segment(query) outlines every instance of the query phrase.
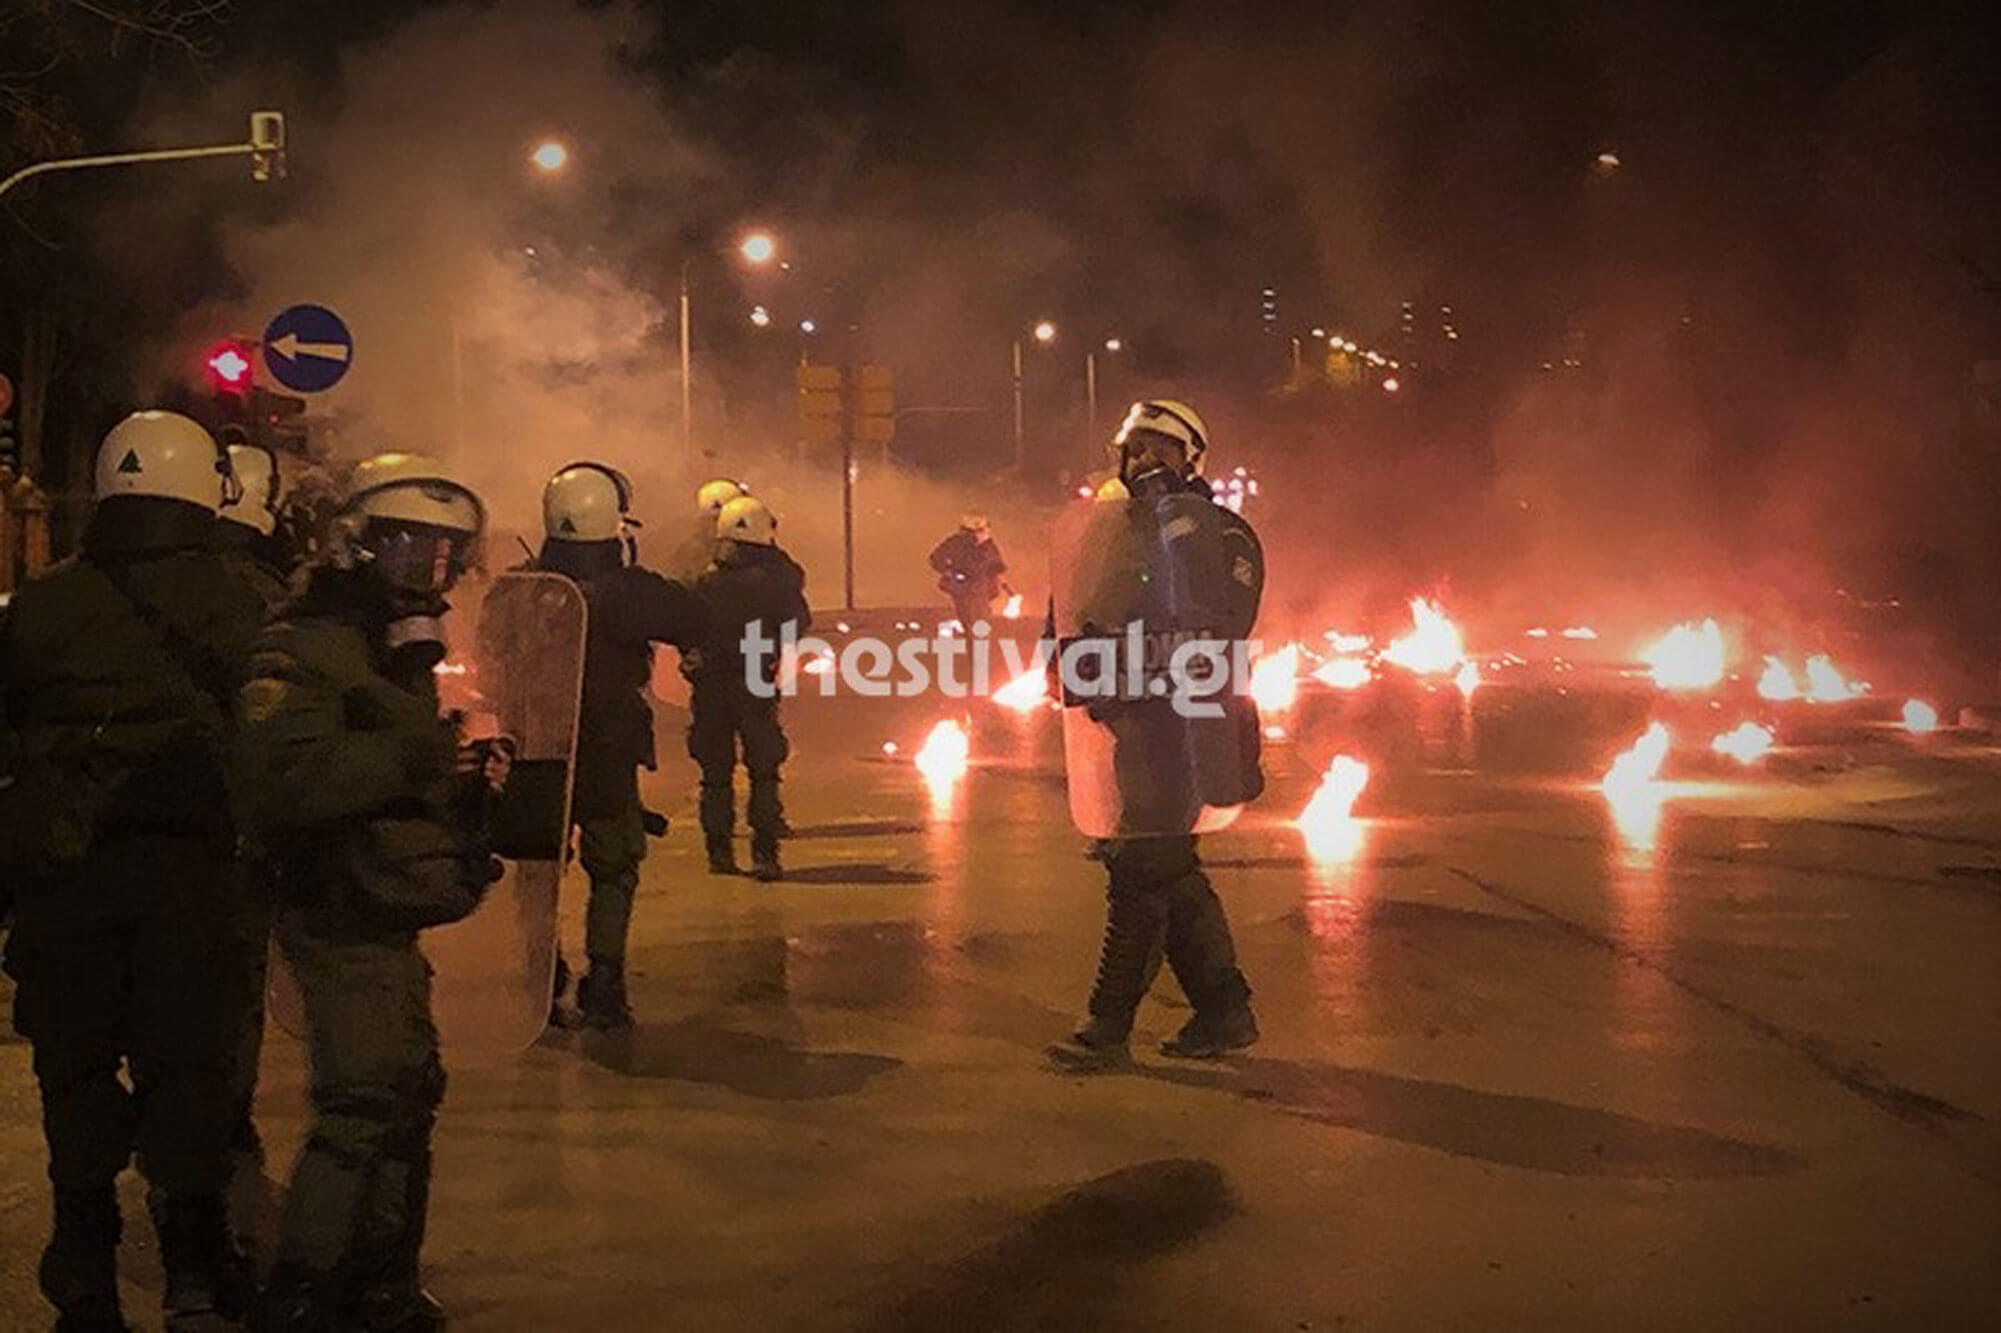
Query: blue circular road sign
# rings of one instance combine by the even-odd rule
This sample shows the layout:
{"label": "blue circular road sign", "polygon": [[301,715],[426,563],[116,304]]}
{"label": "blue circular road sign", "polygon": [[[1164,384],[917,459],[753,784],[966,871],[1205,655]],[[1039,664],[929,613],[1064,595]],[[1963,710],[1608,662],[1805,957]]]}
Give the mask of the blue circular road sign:
{"label": "blue circular road sign", "polygon": [[346,373],[353,359],[353,338],[343,321],[332,311],[318,305],[302,304],[284,310],[267,325],[262,342],[264,361],[272,377],[287,389],[310,394],[332,388]]}

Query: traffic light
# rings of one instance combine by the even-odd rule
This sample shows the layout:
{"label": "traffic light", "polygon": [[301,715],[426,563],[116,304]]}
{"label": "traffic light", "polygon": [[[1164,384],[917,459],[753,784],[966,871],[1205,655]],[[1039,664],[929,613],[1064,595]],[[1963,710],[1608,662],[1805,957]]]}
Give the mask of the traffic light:
{"label": "traffic light", "polygon": [[852,405],[856,442],[887,445],[895,436],[895,402],[892,372],[887,366],[866,364],[854,368],[852,382]]}
{"label": "traffic light", "polygon": [[253,346],[244,340],[227,340],[211,349],[205,359],[204,364],[211,388],[220,393],[240,395],[250,391],[254,371]]}
{"label": "traffic light", "polygon": [[250,115],[250,141],[252,149],[251,159],[253,180],[261,183],[277,179],[283,180],[287,173],[285,145],[286,139],[284,114],[277,111],[253,111]]}
{"label": "traffic light", "polygon": [[842,372],[837,366],[801,365],[797,372],[801,438],[811,445],[838,445],[842,435],[844,413]]}
{"label": "traffic light", "polygon": [[305,424],[300,419],[307,407],[305,399],[299,396],[271,391],[260,387],[252,390],[250,402],[253,441],[281,453],[304,454],[307,448],[308,434]]}

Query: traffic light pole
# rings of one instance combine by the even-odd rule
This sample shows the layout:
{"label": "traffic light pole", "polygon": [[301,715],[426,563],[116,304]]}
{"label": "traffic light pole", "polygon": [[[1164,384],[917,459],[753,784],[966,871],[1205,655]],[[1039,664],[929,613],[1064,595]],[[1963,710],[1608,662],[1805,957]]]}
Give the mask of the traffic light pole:
{"label": "traffic light pole", "polygon": [[842,449],[842,498],[844,589],[844,607],[851,611],[855,608],[854,477],[854,442],[853,415],[851,411],[844,411],[841,437]]}
{"label": "traffic light pole", "polygon": [[283,146],[282,116],[272,112],[252,113],[252,139],[241,143],[87,156],[38,162],[22,168],[0,181],[0,196],[4,196],[18,184],[41,175],[82,169],[236,156],[264,157],[259,180],[282,174]]}

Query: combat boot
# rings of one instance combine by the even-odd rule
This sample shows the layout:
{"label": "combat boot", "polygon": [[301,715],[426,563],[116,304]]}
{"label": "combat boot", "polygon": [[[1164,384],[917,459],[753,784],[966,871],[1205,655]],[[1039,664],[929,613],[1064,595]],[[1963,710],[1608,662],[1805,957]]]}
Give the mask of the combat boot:
{"label": "combat boot", "polygon": [[1092,1016],[1065,1041],[1045,1047],[1045,1055],[1052,1065],[1065,1072],[1087,1073],[1108,1072],[1128,1067],[1131,1062],[1129,1043],[1130,1021],[1123,1023],[1111,1018]]}
{"label": "combat boot", "polygon": [[114,1187],[107,1185],[99,1188],[55,1190],[54,1233],[43,1253],[38,1272],[40,1290],[59,1313],[55,1328],[63,1333],[122,1333],[128,1327],[123,1320],[116,1280],[116,1255],[122,1229]]}
{"label": "combat boot", "polygon": [[733,841],[726,837],[721,838],[711,837],[706,842],[708,869],[711,874],[730,875],[738,875],[742,872],[735,859]]}
{"label": "combat boot", "polygon": [[784,877],[776,842],[761,842],[753,845],[752,852],[753,864],[751,874],[754,879],[763,883],[779,882]]}
{"label": "combat boot", "polygon": [[250,1263],[229,1232],[226,1201],[222,1195],[156,1195],[151,1202],[165,1279],[162,1301],[164,1324],[169,1333],[198,1333],[238,1326],[247,1317],[254,1302],[255,1286]]}
{"label": "combat boot", "polygon": [[272,1270],[252,1326],[260,1333],[340,1333],[351,1325],[339,1307],[338,1288],[332,1274],[316,1272],[299,1265],[282,1261]]}
{"label": "combat boot", "polygon": [[620,1030],[632,1027],[633,1017],[628,1002],[622,961],[594,956],[589,959],[588,970],[578,982],[577,990],[579,1011],[586,1026],[607,1030]]}
{"label": "combat boot", "polygon": [[434,1333],[445,1328],[448,1322],[444,1307],[414,1279],[377,1285],[361,1293],[352,1307],[353,1326],[368,1333]]}
{"label": "combat boot", "polygon": [[1160,1043],[1161,1054],[1182,1059],[1213,1059],[1250,1047],[1258,1041],[1260,1032],[1253,1012],[1246,998],[1214,1014],[1199,1011],[1188,1020],[1176,1035]]}

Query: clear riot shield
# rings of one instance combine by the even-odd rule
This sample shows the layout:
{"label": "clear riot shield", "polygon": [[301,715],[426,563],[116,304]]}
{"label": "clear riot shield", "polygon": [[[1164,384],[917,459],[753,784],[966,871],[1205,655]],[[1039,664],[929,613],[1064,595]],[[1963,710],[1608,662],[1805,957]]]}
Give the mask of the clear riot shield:
{"label": "clear riot shield", "polygon": [[[445,1061],[462,1066],[505,1058],[526,1049],[543,1031],[550,1011],[557,946],[557,897],[566,855],[587,621],[586,603],[578,586],[560,575],[523,570],[496,577],[479,611],[475,651],[448,659],[438,667],[441,707],[464,713],[467,739],[500,736],[511,739],[514,758],[490,829],[495,854],[503,859],[506,874],[489,888],[480,908],[464,921],[426,931],[419,941],[434,970],[433,1011]],[[276,945],[272,944],[268,1006],[276,1023],[295,1036],[305,1032],[301,999]]]}
{"label": "clear riot shield", "polygon": [[471,673],[479,703],[466,720],[467,737],[498,735],[512,739],[516,753],[490,827],[493,849],[505,865],[505,876],[490,887],[480,908],[464,921],[425,932],[419,940],[434,970],[433,1010],[445,1059],[462,1063],[517,1053],[534,1042],[546,1025],[551,1005],[558,936],[556,903],[566,858],[587,628],[586,602],[579,586],[561,575],[521,570],[496,577],[480,609]]}
{"label": "clear riot shield", "polygon": [[1176,494],[1119,501],[1079,501],[1059,517],[1052,552],[1052,602],[1063,697],[1066,768],[1073,823],[1090,838],[1111,838],[1203,833],[1226,827],[1261,788],[1257,710],[1243,693],[1247,672],[1233,669],[1255,617],[1263,579],[1262,553],[1245,522],[1197,494]]}

